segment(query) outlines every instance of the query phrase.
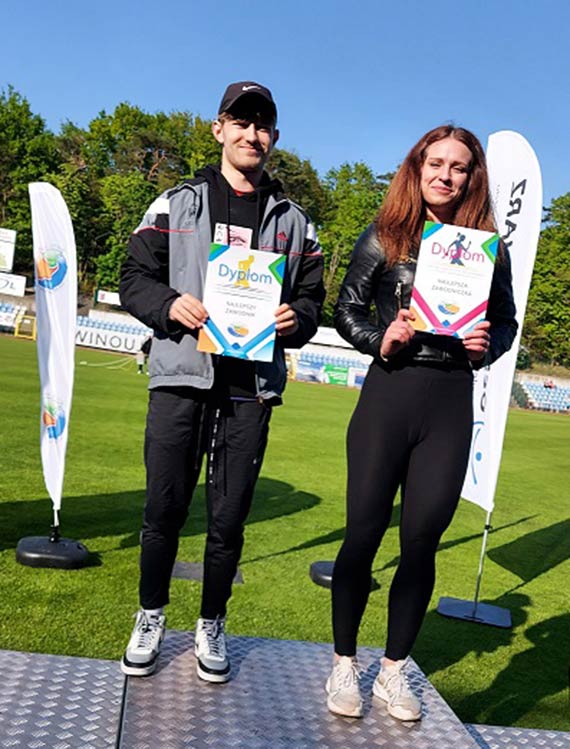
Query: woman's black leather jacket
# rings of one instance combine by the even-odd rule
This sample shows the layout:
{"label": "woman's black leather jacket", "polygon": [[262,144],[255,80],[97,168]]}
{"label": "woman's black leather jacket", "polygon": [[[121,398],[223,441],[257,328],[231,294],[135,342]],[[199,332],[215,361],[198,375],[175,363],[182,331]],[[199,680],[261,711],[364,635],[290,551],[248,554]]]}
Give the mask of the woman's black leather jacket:
{"label": "woman's black leather jacket", "polygon": [[[409,346],[392,356],[387,364],[380,359],[380,347],[385,331],[395,318],[400,308],[409,309],[416,266],[416,261],[413,257],[389,267],[377,236],[376,228],[373,223],[362,234],[357,241],[341,288],[334,315],[335,326],[340,335],[362,353],[371,355],[384,366],[399,366],[413,361],[418,362],[448,364],[453,367],[468,368],[470,364],[461,340],[448,336],[441,336],[416,332]],[[491,288],[486,319],[491,322],[491,338],[490,347],[485,358],[472,364],[473,368],[477,369],[492,363],[510,348],[517,332],[516,312],[512,290],[510,260],[507,250],[503,249],[503,257],[496,262]],[[376,309],[377,322],[370,321],[370,309],[373,304]]]}

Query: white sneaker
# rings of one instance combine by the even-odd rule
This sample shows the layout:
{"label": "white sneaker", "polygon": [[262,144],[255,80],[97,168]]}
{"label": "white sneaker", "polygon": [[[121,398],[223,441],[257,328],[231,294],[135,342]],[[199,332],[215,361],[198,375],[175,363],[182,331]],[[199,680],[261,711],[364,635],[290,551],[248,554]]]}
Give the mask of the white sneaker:
{"label": "white sneaker", "polygon": [[421,719],[421,703],[410,688],[404,670],[407,659],[397,661],[392,665],[385,665],[382,661],[380,671],[373,684],[373,694],[387,703],[388,712],[394,717],[403,721],[415,721]]}
{"label": "white sneaker", "polygon": [[164,638],[166,619],[164,615],[155,615],[149,616],[141,609],[136,614],[136,622],[126,650],[121,662],[121,669],[124,674],[132,676],[143,676],[153,673],[156,667],[161,644]]}
{"label": "white sneaker", "polygon": [[333,713],[349,717],[361,717],[363,713],[363,708],[359,685],[360,675],[356,658],[341,656],[335,663],[326,684],[327,697],[327,707]]}
{"label": "white sneaker", "polygon": [[195,636],[195,654],[197,658],[197,674],[202,680],[215,683],[223,683],[228,681],[230,677],[230,665],[227,655],[225,632],[225,618],[218,617],[214,619],[198,619]]}

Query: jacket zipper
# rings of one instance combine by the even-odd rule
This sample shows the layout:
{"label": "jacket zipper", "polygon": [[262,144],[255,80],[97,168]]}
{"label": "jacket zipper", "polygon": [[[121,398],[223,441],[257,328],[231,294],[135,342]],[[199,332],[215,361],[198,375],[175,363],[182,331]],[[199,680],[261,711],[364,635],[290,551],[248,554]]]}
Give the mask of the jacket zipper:
{"label": "jacket zipper", "polygon": [[399,311],[402,307],[402,281],[398,280],[394,294],[397,299],[397,310]]}

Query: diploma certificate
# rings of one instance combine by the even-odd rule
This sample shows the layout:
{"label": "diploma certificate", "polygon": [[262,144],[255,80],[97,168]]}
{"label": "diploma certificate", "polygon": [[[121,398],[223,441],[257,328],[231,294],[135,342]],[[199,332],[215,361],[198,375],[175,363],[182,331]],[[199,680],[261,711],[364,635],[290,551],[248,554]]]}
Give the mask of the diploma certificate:
{"label": "diploma certificate", "polygon": [[411,324],[416,330],[441,335],[455,336],[461,338],[479,322],[485,319],[490,289],[499,241],[498,234],[490,232],[426,221],[422,236],[410,308],[416,318]]}
{"label": "diploma certificate", "polygon": [[275,338],[275,312],[280,302],[286,259],[285,255],[214,243],[211,247],[205,284],[203,303],[209,315],[204,327],[200,329],[197,347],[200,351],[251,360],[272,361]]}

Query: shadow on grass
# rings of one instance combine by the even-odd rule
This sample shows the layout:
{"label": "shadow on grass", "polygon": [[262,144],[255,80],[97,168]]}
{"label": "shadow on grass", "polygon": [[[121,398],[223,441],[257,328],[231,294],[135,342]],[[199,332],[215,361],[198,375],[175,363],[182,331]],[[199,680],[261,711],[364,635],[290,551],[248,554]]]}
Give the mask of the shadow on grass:
{"label": "shadow on grass", "polygon": [[[482,541],[483,535],[483,530],[479,533],[472,534],[438,544],[438,552],[458,546],[478,539]],[[503,525],[502,526],[494,527],[490,530],[489,535],[502,531],[506,529],[528,521],[537,516],[535,515],[531,516],[528,516]],[[383,566],[377,569],[373,570],[373,572],[379,572],[393,567],[397,567],[400,559],[399,554]]]}
{"label": "shadow on grass", "polygon": [[[332,543],[341,543],[344,538],[345,528],[343,527],[314,538],[292,547],[266,555],[246,559],[242,560],[242,564],[256,562],[271,558],[282,556],[294,552],[314,548]],[[438,547],[438,551],[452,548],[483,537],[483,530],[479,533],[473,534],[441,543]],[[532,515],[491,529],[490,534],[499,532],[527,521],[537,516]],[[398,527],[400,522],[401,514],[401,505],[399,504],[394,507],[391,518],[389,528]],[[374,569],[373,574],[390,568],[397,567],[400,557],[398,555],[381,567]]]}
{"label": "shadow on grass", "polygon": [[545,698],[563,692],[568,686],[568,654],[564,647],[567,642],[570,631],[570,613],[564,613],[533,625],[524,631],[524,636],[530,647],[514,655],[506,667],[500,671],[486,689],[470,694],[454,706],[458,713],[470,720],[472,716],[477,716],[477,721],[492,725],[513,725]]}
{"label": "shadow on grass", "polygon": [[[144,490],[128,492],[70,497],[64,498],[60,515],[62,535],[86,542],[91,538],[121,536],[120,549],[138,545],[144,500]],[[246,524],[261,522],[278,517],[294,514],[318,505],[321,501],[319,497],[296,489],[286,482],[261,477],[257,483],[252,509]],[[2,522],[0,529],[0,550],[15,548],[20,538],[35,535],[49,535],[52,514],[51,503],[47,500],[40,500],[5,502],[1,504]],[[206,531],[206,513],[203,484],[195,490],[188,520],[182,532],[181,537],[197,535]],[[95,559],[98,552],[90,549]]]}
{"label": "shadow on grass", "polygon": [[427,675],[444,670],[459,662],[469,653],[474,653],[478,656],[489,653],[493,653],[512,644],[515,629],[523,626],[528,617],[526,610],[531,602],[527,595],[520,593],[505,594],[494,601],[484,601],[510,610],[513,623],[513,629],[505,629],[444,617],[432,609],[426,614],[419,637],[414,647],[413,656]]}
{"label": "shadow on grass", "polygon": [[[568,671],[568,655],[565,647],[570,631],[570,613],[559,615],[524,629],[531,600],[527,595],[520,593],[508,593],[488,603],[510,609],[513,621],[513,629],[504,629],[443,617],[433,610],[426,615],[420,636],[414,648],[413,657],[428,676],[461,662],[470,653],[480,656],[495,653],[500,660],[504,658],[504,649],[512,646],[516,629],[520,630],[531,647],[513,655],[507,666],[500,671],[486,688],[478,692],[472,692],[452,705],[462,721],[483,723],[491,725],[513,725],[545,697],[559,693],[567,687]],[[487,661],[485,668],[490,669]]]}
{"label": "shadow on grass", "polygon": [[[344,539],[345,527],[338,529],[316,537],[293,547],[269,554],[242,560],[242,564],[256,562],[271,558],[282,556],[294,552],[314,548],[332,543],[340,543]],[[479,533],[473,534],[441,543],[438,547],[438,551],[455,547],[483,537],[483,530]],[[532,515],[491,529],[490,534],[497,533],[506,529],[528,521],[536,516]],[[390,522],[389,528],[398,527],[400,522],[401,512],[401,507],[399,503],[394,508]],[[372,570],[374,574],[390,568],[397,567],[400,557],[398,555],[381,567]],[[570,549],[570,532],[568,541]]]}
{"label": "shadow on grass", "polygon": [[518,576],[525,584],[570,559],[570,520],[566,519],[550,526],[533,531],[499,547],[489,550],[488,555],[494,562]]}
{"label": "shadow on grass", "polygon": [[[343,541],[345,533],[345,529],[343,525],[341,528],[319,536],[297,545],[277,552],[244,560],[240,564],[256,562],[271,558],[285,555],[293,552],[300,551],[332,543],[339,543]],[[396,505],[393,510],[390,522],[389,527],[398,527],[400,520],[400,505]]]}

